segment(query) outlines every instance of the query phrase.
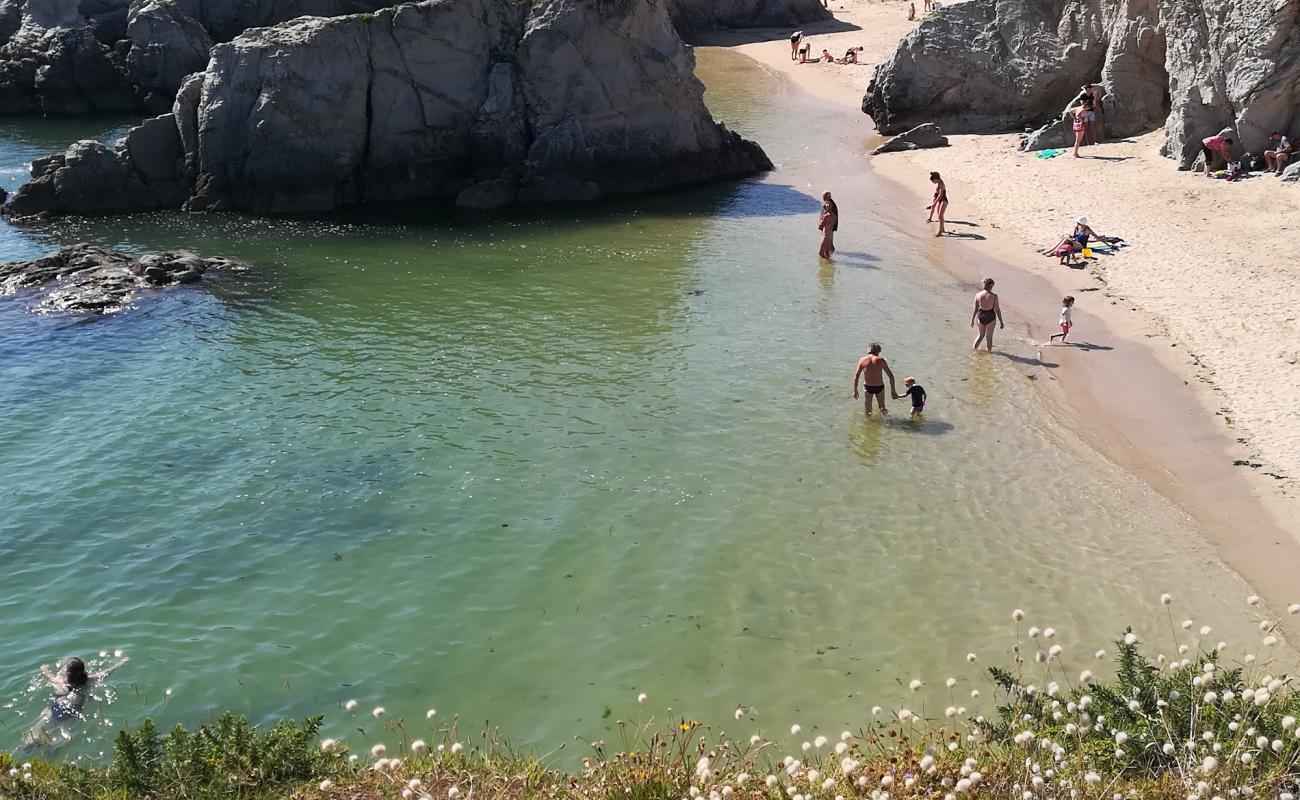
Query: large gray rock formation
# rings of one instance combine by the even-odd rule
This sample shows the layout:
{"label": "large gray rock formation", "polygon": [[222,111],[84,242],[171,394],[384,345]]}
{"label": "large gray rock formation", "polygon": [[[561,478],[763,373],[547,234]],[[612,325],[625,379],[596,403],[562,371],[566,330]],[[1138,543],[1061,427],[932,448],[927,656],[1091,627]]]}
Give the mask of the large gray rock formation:
{"label": "large gray rock formation", "polygon": [[[1235,128],[1243,148],[1257,152],[1271,129],[1300,130],[1300,3],[1295,0],[974,0],[950,7],[920,25],[875,72],[862,106],[884,133],[891,133],[934,120],[950,132],[990,132],[1035,127],[1052,119],[1083,82],[1099,82],[1105,90],[1105,133],[1124,136],[1166,127],[1166,154],[1189,167],[1199,148],[1200,139],[1226,126]],[[1036,138],[1055,138],[1055,131],[1044,131]]]}
{"label": "large gray rock formation", "polygon": [[892,138],[872,151],[872,155],[888,153],[949,146],[948,140],[942,133],[940,128],[932,123],[925,123]]}
{"label": "large gray rock formation", "polygon": [[720,28],[793,27],[809,22],[831,18],[831,12],[818,0],[668,0],[668,11],[677,30],[684,35]]}
{"label": "large gray rock formation", "polygon": [[[19,26],[0,47],[0,113],[75,114],[129,109],[138,105],[121,66],[97,39],[94,27],[79,13],[77,0],[24,0]],[[0,15],[13,13],[0,10]]]}
{"label": "large gray rock formation", "polygon": [[0,264],[0,294],[10,294],[23,289],[33,292],[35,310],[44,312],[61,311],[105,314],[123,310],[142,291],[198,282],[209,270],[244,266],[228,259],[200,257],[187,251],[152,253],[137,257],[102,247],[82,243],[67,247],[33,260]]}
{"label": "large gray rock formation", "polygon": [[252,31],[213,48],[206,72],[185,80],[172,112],[131,131],[115,152],[85,141],[34,166],[33,181],[18,191],[6,208],[11,215],[103,212],[185,205],[194,210],[243,210],[271,213],[317,211],[354,203],[426,197],[456,198],[468,207],[584,200],[744,176],[772,167],[760,148],[714,122],[703,103],[703,87],[693,75],[694,57],[673,32],[661,0],[537,0],[528,7],[513,0],[423,0],[372,14],[303,19]]}
{"label": "large gray rock formation", "polygon": [[186,76],[203,69],[207,64],[212,41],[207,32],[198,22],[183,12],[174,0],[146,0],[132,4],[127,30],[131,45],[127,58],[128,68],[133,82],[147,105],[158,110],[170,109],[178,89]]}

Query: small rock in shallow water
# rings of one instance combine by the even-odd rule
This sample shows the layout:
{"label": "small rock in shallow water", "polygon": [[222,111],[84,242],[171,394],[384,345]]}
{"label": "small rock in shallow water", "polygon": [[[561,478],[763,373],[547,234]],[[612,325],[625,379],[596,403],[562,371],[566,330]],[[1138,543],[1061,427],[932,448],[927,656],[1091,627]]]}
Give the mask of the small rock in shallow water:
{"label": "small rock in shallow water", "polygon": [[33,290],[38,298],[32,309],[43,312],[58,311],[110,313],[123,309],[144,289],[198,282],[209,269],[236,266],[236,262],[221,258],[204,258],[186,251],[152,253],[137,257],[107,248],[82,243],[67,247],[33,260],[0,264],[0,295],[13,293],[21,289]]}

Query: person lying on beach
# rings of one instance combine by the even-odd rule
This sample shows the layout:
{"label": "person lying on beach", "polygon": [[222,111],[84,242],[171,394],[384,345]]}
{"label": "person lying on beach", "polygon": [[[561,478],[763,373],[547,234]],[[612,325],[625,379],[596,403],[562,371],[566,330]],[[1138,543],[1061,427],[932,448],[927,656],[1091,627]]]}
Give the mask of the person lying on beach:
{"label": "person lying on beach", "polygon": [[1086,216],[1081,216],[1076,219],[1076,224],[1073,232],[1064,237],[1053,246],[1043,251],[1043,255],[1059,255],[1063,248],[1067,247],[1074,252],[1079,252],[1086,248],[1089,241],[1105,242],[1105,240],[1091,229]]}
{"label": "person lying on beach", "polygon": [[1216,156],[1221,156],[1226,163],[1232,161],[1231,147],[1235,140],[1222,134],[1220,134],[1203,139],[1201,150],[1204,160],[1204,173],[1207,178],[1212,177],[1212,165]]}
{"label": "person lying on beach", "polygon": [[993,345],[994,323],[1005,328],[1000,309],[1000,300],[997,294],[992,291],[995,281],[991,278],[985,278],[983,282],[983,290],[975,296],[973,313],[971,319],[971,326],[975,327],[977,319],[979,334],[971,350],[978,350],[982,341],[986,344],[986,349],[991,353]]}
{"label": "person lying on beach", "polygon": [[884,375],[888,375],[891,395],[897,397],[896,392],[895,378],[885,358],[880,355],[882,349],[880,344],[873,342],[869,347],[869,354],[860,360],[853,379],[854,387],[853,396],[855,400],[860,397],[858,383],[860,377],[866,392],[865,409],[867,415],[871,416],[871,402],[873,395],[876,399],[882,417],[887,413],[884,401]]}
{"label": "person lying on beach", "polygon": [[1263,152],[1266,165],[1265,172],[1281,173],[1286,165],[1293,150],[1294,146],[1289,138],[1279,131],[1273,131],[1270,137],[1270,144],[1272,149]]}
{"label": "person lying on beach", "polygon": [[88,673],[84,660],[78,657],[70,657],[62,665],[62,674],[58,674],[46,665],[41,665],[40,671],[53,688],[54,699],[41,714],[36,723],[24,736],[25,745],[28,749],[49,744],[50,738],[45,730],[51,725],[81,718],[91,685],[105,679],[128,662],[129,658],[123,657],[114,665],[95,673]]}
{"label": "person lying on beach", "polygon": [[898,400],[909,398],[911,399],[911,417],[915,418],[923,414],[927,396],[923,387],[916,383],[913,377],[909,376],[904,379],[904,384],[906,388],[905,392],[901,394],[893,393],[893,399]]}
{"label": "person lying on beach", "polygon": [[1049,336],[1049,344],[1059,337],[1064,344],[1072,326],[1072,310],[1075,300],[1072,296],[1068,295],[1062,299],[1062,306],[1058,322],[1061,328],[1061,333]]}

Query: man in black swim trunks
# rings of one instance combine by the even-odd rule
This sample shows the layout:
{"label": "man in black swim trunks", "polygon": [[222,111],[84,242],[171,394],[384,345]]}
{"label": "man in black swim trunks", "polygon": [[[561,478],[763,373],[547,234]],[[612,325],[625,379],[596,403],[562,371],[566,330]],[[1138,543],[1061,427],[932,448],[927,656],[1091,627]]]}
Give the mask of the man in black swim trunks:
{"label": "man in black swim trunks", "polygon": [[869,354],[860,360],[853,380],[854,386],[854,400],[860,397],[858,385],[859,377],[863,382],[863,387],[866,391],[865,410],[867,415],[871,416],[871,398],[875,396],[882,417],[887,413],[884,401],[884,375],[888,376],[891,397],[896,395],[895,378],[885,358],[881,356],[881,344],[873,342],[869,348]]}

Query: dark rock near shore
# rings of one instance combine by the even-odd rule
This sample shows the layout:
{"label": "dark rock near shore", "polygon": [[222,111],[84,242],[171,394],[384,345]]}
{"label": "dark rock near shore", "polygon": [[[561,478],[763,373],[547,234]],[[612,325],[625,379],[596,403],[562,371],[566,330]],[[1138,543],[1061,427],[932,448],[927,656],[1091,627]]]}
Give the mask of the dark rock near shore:
{"label": "dark rock near shore", "polygon": [[831,12],[818,0],[668,0],[668,10],[675,28],[683,35],[721,28],[796,27],[808,22],[831,19]]}
{"label": "dark rock near shore", "polygon": [[948,139],[942,133],[941,129],[932,123],[925,123],[890,139],[879,147],[872,151],[872,155],[928,148],[945,147],[949,145]]}
{"label": "dark rock near shore", "polygon": [[538,0],[527,6],[511,0],[424,0],[371,14],[305,19],[254,30],[213,48],[205,73],[185,78],[171,112],[131,130],[115,151],[92,142],[79,142],[63,154],[40,160],[32,178],[6,208],[8,214],[93,213],[185,206],[192,210],[245,210],[264,213],[312,212],[355,203],[423,198],[455,198],[464,207],[579,201],[742,177],[772,168],[763,150],[713,120],[703,102],[703,85],[693,76],[694,55],[676,36],[660,0],[614,3],[603,0]]}
{"label": "dark rock near shore", "polygon": [[65,312],[112,313],[126,307],[143,290],[196,282],[211,269],[235,266],[239,263],[223,258],[204,258],[186,251],[152,253],[137,258],[111,249],[82,243],[70,246],[33,260],[0,264],[0,295],[23,289],[34,290],[39,298],[33,309],[44,312]]}

